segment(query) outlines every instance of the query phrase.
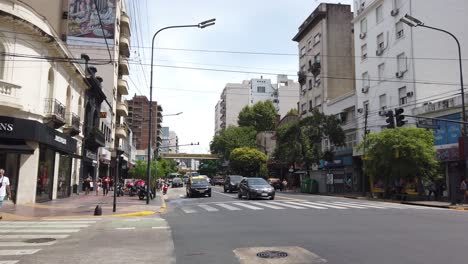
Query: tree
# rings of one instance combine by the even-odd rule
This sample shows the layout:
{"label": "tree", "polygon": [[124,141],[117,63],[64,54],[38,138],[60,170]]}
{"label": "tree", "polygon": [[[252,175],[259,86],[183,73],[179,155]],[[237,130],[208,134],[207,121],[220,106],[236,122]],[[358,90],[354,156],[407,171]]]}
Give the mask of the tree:
{"label": "tree", "polygon": [[198,171],[201,175],[214,176],[217,174],[219,165],[219,161],[217,160],[202,160],[199,166],[199,170]]}
{"label": "tree", "polygon": [[235,127],[231,126],[226,129],[221,131],[219,134],[214,136],[213,140],[210,145],[211,153],[221,155],[225,159],[229,159],[230,154],[233,149],[241,147],[249,147],[254,148],[256,145],[255,139],[256,137],[256,130],[252,127]]}
{"label": "tree", "polygon": [[147,172],[147,162],[139,160],[138,160],[134,166],[128,172],[131,177],[137,179],[142,179],[146,178]]}
{"label": "tree", "polygon": [[233,150],[230,156],[230,166],[233,171],[242,175],[247,176],[252,176],[259,175],[260,169],[265,165],[267,160],[267,156],[262,152],[254,148],[243,147],[241,148],[237,148]]}
{"label": "tree", "polygon": [[274,130],[276,125],[277,113],[276,109],[271,100],[267,101],[262,101],[255,104],[251,107],[247,106],[242,109],[238,116],[238,125],[242,127],[247,127],[249,126],[254,127],[257,132]]}
{"label": "tree", "polygon": [[340,125],[340,121],[334,116],[328,116],[314,109],[312,115],[297,121],[293,121],[277,129],[277,144],[275,152],[276,159],[292,165],[297,162],[304,163],[307,173],[312,163],[317,163],[322,159],[329,160],[333,160],[333,150],[331,149],[323,152],[321,144],[323,139],[327,138],[332,145],[339,146],[344,144],[345,135]]}
{"label": "tree", "polygon": [[294,108],[293,108],[289,110],[287,114],[288,115],[297,115],[295,116],[299,115],[298,109]]}
{"label": "tree", "polygon": [[[152,161],[150,166],[151,172],[151,180],[153,181],[156,179],[166,177],[167,173],[177,172],[177,165],[175,161],[162,159],[159,157],[157,161]],[[132,178],[147,180],[147,161],[138,160],[134,166],[129,170],[129,174]]]}
{"label": "tree", "polygon": [[439,164],[435,157],[436,151],[434,147],[434,137],[432,131],[428,131],[420,128],[398,128],[394,129],[388,129],[381,132],[368,134],[363,142],[357,146],[357,150],[363,151],[364,167],[365,172],[375,180],[382,180],[385,186],[387,192],[393,182],[401,178],[413,180],[415,176],[423,180],[434,179],[437,175],[437,171]]}

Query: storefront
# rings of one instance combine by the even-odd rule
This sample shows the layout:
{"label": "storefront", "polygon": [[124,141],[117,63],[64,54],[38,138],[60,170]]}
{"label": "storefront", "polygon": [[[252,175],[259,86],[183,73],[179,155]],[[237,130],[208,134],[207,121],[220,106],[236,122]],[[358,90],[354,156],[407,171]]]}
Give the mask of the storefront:
{"label": "storefront", "polygon": [[77,143],[75,139],[41,123],[36,121],[10,117],[0,116],[0,167],[5,168],[7,176],[10,177],[13,197],[15,203],[18,199],[21,203],[32,202],[40,202],[54,199],[54,192],[57,197],[68,197],[70,193],[70,183],[72,162],[72,158],[76,152],[76,147]]}

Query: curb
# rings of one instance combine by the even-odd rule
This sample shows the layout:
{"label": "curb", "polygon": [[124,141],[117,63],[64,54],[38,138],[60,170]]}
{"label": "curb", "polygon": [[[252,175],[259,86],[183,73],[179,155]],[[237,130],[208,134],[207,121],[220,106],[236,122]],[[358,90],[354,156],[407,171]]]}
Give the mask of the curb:
{"label": "curb", "polygon": [[110,217],[127,217],[142,216],[146,216],[155,214],[155,212],[149,211],[142,211],[138,212],[123,214],[118,214],[110,215]]}

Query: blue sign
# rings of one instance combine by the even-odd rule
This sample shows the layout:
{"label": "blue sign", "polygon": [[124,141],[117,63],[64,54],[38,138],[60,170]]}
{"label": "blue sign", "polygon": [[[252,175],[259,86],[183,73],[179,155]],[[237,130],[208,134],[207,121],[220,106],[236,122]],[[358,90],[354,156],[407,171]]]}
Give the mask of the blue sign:
{"label": "blue sign", "polygon": [[[435,124],[439,126],[439,129],[434,130],[434,141],[435,145],[440,145],[458,143],[458,139],[461,135],[461,125],[457,123],[442,121],[434,121]],[[448,119],[457,121],[461,121],[460,113],[453,114],[439,117],[438,118]]]}

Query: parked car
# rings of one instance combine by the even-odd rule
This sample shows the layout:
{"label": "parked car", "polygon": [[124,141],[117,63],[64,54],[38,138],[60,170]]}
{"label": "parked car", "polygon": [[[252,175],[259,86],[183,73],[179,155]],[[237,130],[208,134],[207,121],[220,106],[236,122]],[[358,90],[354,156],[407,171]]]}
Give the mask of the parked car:
{"label": "parked car", "polygon": [[239,184],[244,177],[239,175],[231,175],[227,176],[224,182],[224,192],[229,192],[238,191],[239,187]]}
{"label": "parked car", "polygon": [[213,179],[213,184],[216,185],[224,185],[224,178],[221,176],[215,176]]}
{"label": "parked car", "polygon": [[211,197],[211,187],[205,177],[201,177],[195,176],[197,177],[192,177],[187,181],[186,188],[186,194],[189,198],[197,196],[203,196],[208,195],[208,197]]}
{"label": "parked car", "polygon": [[281,189],[281,180],[278,178],[268,178],[268,182],[275,190],[280,189]]}
{"label": "parked car", "polygon": [[262,178],[245,178],[240,182],[239,187],[238,198],[241,199],[244,195],[248,200],[258,198],[269,198],[270,200],[274,200],[275,194],[275,190],[267,181]]}
{"label": "parked car", "polygon": [[182,179],[177,177],[178,178],[174,178],[172,181],[172,185],[171,186],[172,188],[183,187],[183,184]]}
{"label": "parked car", "polygon": [[188,175],[184,175],[183,178],[183,183],[186,184],[189,178],[189,176]]}

